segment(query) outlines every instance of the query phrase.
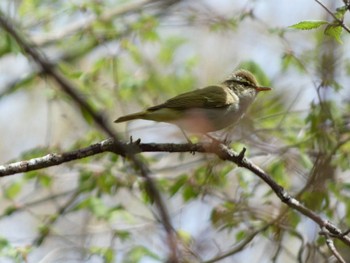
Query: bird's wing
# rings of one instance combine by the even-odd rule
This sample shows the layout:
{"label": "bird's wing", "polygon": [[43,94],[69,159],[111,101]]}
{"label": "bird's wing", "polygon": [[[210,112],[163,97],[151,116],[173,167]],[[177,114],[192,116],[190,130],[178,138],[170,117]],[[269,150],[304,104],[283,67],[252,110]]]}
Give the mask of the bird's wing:
{"label": "bird's wing", "polygon": [[239,101],[238,97],[226,87],[221,85],[214,85],[200,89],[184,93],[177,96],[166,101],[165,103],[151,107],[146,110],[150,111],[154,111],[163,108],[183,109],[196,108],[217,108],[224,107],[231,104]]}

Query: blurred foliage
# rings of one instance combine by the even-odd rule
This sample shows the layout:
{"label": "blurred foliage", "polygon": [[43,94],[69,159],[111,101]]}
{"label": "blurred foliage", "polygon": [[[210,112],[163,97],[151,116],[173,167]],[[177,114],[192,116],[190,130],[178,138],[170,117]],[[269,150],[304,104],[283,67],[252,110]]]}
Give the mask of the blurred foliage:
{"label": "blurred foliage", "polygon": [[[343,5],[334,11],[335,18],[297,22],[288,28],[263,25],[267,37],[277,39],[282,47],[277,73],[272,77],[267,71],[269,60],[264,66],[249,58],[240,62],[237,68],[244,68],[253,72],[261,85],[273,87],[273,92],[259,97],[234,132],[225,135],[234,150],[240,151],[244,145],[247,149],[247,157],[252,158],[280,184],[305,204],[343,229],[350,229],[350,182],[348,177],[350,166],[350,102],[340,93],[349,86],[350,60],[345,54],[339,57],[339,50],[345,46],[340,43],[348,41],[348,34],[339,21],[344,21],[350,9]],[[228,16],[213,12],[202,3],[185,5],[174,16],[171,7],[156,0],[153,5],[127,6],[134,1],[65,1],[27,0],[18,2],[15,8],[18,25],[39,49],[52,54],[52,60],[63,75],[75,84],[81,95],[98,112],[113,111],[111,118],[152,105],[177,94],[197,88],[203,77],[219,82],[221,76],[203,76],[208,72],[197,74],[203,63],[210,63],[198,53],[188,53],[191,39],[184,34],[165,32],[164,25],[180,20],[188,27],[205,28],[208,37],[235,33],[241,29],[247,32],[248,23],[262,24],[253,11],[255,3]],[[16,224],[24,224],[19,218],[24,214],[35,219],[34,227],[36,235],[15,246],[9,235],[0,237],[0,260],[9,259],[15,262],[28,262],[32,252],[42,255],[46,239],[60,247],[54,240],[59,236],[64,237],[63,241],[83,249],[86,258],[97,258],[102,262],[145,262],[148,258],[155,262],[165,262],[168,248],[154,205],[147,194],[145,181],[128,161],[116,155],[104,154],[44,170],[34,171],[4,181],[2,185],[3,208],[0,215],[1,220],[11,219]],[[183,255],[191,255],[199,262],[210,259],[213,255],[228,251],[227,260],[237,260],[228,252],[256,232],[267,242],[251,242],[241,250],[248,250],[271,243],[280,252],[266,251],[266,258],[277,260],[279,254],[293,255],[292,262],[297,262],[299,255],[315,263],[324,256],[325,238],[316,234],[314,238],[306,239],[307,225],[303,216],[287,209],[257,177],[230,163],[224,163],[215,157],[198,154],[171,155],[167,153],[141,156],[142,160],[150,166],[153,177],[173,220]],[[104,139],[103,134],[94,128],[93,119],[81,110],[74,121],[73,132],[82,131],[77,139],[45,147],[36,147],[23,153],[17,160],[27,160],[50,153],[78,149]],[[75,107],[72,99],[52,85],[47,78],[42,78],[38,69],[34,69],[30,74],[13,82],[0,93],[0,100],[22,92],[28,93],[45,85],[49,86],[44,93],[50,103]],[[0,57],[24,55],[10,36],[0,30]],[[316,95],[300,110],[293,107],[302,98],[293,94],[306,77],[313,80],[301,89]],[[313,43],[300,51],[287,38],[296,34],[310,35]],[[194,212],[199,204],[209,209],[206,226],[197,226],[201,215]],[[85,18],[86,22],[75,32],[70,32],[70,27],[78,18]],[[194,225],[206,233],[195,236],[188,225]],[[279,80],[289,74],[294,76],[293,82],[285,84]],[[345,258],[350,259],[349,251],[336,242]],[[300,243],[299,250],[289,247],[288,239]],[[108,14],[117,10],[117,16],[108,18]],[[63,34],[49,34],[63,29]],[[36,37],[38,31],[44,38]]]}

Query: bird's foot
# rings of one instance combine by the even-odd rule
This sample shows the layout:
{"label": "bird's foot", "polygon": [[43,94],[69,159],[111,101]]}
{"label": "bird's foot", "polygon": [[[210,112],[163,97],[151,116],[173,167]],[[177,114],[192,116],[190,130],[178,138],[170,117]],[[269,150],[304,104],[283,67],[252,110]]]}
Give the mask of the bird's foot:
{"label": "bird's foot", "polygon": [[129,144],[139,145],[141,143],[141,139],[140,138],[135,141],[133,141],[133,137],[131,135],[129,139]]}

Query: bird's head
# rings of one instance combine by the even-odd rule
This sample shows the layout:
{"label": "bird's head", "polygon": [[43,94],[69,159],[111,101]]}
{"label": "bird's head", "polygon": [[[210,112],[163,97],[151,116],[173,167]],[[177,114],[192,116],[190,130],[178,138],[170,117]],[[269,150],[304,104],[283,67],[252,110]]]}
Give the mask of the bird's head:
{"label": "bird's head", "polygon": [[263,91],[271,90],[271,88],[270,87],[266,87],[260,86],[259,85],[254,75],[250,72],[246,70],[240,70],[233,72],[233,73],[229,78],[225,80],[222,84],[226,85],[232,90],[240,97],[242,97],[239,95],[246,95],[250,94],[255,97],[255,96],[258,92]]}

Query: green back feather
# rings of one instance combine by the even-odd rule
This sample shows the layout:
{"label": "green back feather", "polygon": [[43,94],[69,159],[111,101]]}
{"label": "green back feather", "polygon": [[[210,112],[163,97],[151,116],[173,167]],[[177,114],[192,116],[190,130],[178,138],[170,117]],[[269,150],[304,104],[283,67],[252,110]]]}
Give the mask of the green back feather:
{"label": "green back feather", "polygon": [[148,108],[147,111],[154,111],[158,110],[162,108],[169,108],[181,110],[181,109],[198,108],[218,108],[227,106],[239,100],[237,96],[234,97],[227,87],[220,85],[213,85],[204,88],[184,93],[177,96],[166,101],[165,103]]}

